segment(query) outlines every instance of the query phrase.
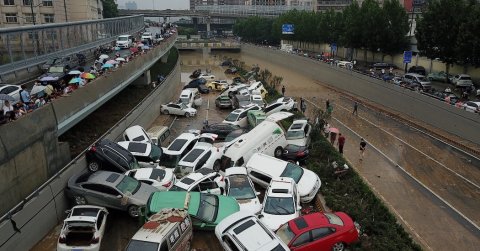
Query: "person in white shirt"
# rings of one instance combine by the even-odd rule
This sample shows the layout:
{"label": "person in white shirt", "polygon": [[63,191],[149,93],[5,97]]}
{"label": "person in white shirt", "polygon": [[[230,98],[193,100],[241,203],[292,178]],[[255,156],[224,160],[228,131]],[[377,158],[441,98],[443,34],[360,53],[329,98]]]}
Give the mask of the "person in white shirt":
{"label": "person in white shirt", "polygon": [[4,115],[8,112],[14,112],[14,108],[13,107],[8,100],[5,100],[4,103],[2,110],[4,111]]}

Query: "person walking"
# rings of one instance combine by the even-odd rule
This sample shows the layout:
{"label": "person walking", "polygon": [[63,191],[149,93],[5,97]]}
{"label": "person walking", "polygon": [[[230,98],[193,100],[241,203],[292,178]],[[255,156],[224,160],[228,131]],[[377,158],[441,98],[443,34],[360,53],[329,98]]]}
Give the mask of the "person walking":
{"label": "person walking", "polygon": [[283,86],[281,90],[282,92],[282,96],[285,96],[285,93],[286,89],[284,85]]}
{"label": "person walking", "polygon": [[326,109],[324,110],[328,110],[328,109],[330,105],[330,102],[328,98],[326,101]]}
{"label": "person walking", "polygon": [[306,109],[306,103],[304,102],[303,101],[301,107],[302,113],[305,113]]}
{"label": "person walking", "polygon": [[328,106],[327,111],[328,115],[331,115],[333,111],[333,105],[329,105],[329,108]]}
{"label": "person walking", "polygon": [[352,114],[357,115],[358,115],[358,104],[355,100]]}
{"label": "person walking", "polygon": [[362,138],[361,137],[360,146],[360,160],[363,160],[364,155],[366,146],[366,141]]}
{"label": "person walking", "polygon": [[345,140],[345,137],[340,133],[339,132],[338,145],[339,149],[339,153],[343,155],[343,150],[346,138]]}

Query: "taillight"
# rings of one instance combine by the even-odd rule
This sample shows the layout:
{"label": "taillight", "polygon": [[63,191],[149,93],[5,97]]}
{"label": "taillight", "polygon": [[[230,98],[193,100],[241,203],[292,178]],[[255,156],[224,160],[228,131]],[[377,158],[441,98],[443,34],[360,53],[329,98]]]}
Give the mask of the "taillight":
{"label": "taillight", "polygon": [[171,181],[167,183],[162,185],[162,186],[167,188],[171,186],[172,182]]}
{"label": "taillight", "polygon": [[65,236],[60,236],[58,242],[62,244],[65,244],[66,242],[66,240]]}
{"label": "taillight", "polygon": [[97,150],[95,146],[91,146],[93,147],[90,147],[90,151],[92,152],[96,152],[96,150]]}
{"label": "taillight", "polygon": [[95,244],[99,243],[99,237],[95,237],[97,238],[92,238],[91,243],[91,244]]}
{"label": "taillight", "polygon": [[220,181],[223,182],[224,180],[224,176],[220,175]]}
{"label": "taillight", "polygon": [[303,151],[299,152],[295,155],[298,157],[302,157],[305,156],[305,152]]}

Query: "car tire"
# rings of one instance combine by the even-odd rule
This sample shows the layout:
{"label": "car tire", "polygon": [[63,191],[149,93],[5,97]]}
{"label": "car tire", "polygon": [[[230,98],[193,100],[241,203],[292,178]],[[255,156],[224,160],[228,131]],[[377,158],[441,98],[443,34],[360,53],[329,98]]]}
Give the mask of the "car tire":
{"label": "car tire", "polygon": [[274,152],[274,157],[279,158],[280,158],[283,152],[283,151],[282,147],[277,147]]}
{"label": "car tire", "polygon": [[169,111],[167,110],[163,110],[162,113],[166,115],[169,115]]}
{"label": "car tire", "polygon": [[187,112],[183,115],[185,115],[185,117],[189,118],[190,116],[191,115]]}
{"label": "car tire", "polygon": [[213,170],[217,172],[219,172],[221,168],[221,164],[220,160],[216,160],[213,165]]}
{"label": "car tire", "polygon": [[86,199],[84,198],[86,197],[80,196],[74,196],[74,204],[77,205],[86,205],[87,203]]}
{"label": "car tire", "polygon": [[130,217],[134,218],[138,218],[140,214],[139,207],[134,205],[132,205],[128,207],[127,211]]}
{"label": "car tire", "polygon": [[335,243],[332,247],[332,251],[341,251],[345,250],[345,244],[342,242],[339,242]]}
{"label": "car tire", "polygon": [[87,167],[89,171],[93,173],[94,172],[98,171],[100,168],[100,164],[99,162],[94,160],[95,161],[91,161],[89,162]]}

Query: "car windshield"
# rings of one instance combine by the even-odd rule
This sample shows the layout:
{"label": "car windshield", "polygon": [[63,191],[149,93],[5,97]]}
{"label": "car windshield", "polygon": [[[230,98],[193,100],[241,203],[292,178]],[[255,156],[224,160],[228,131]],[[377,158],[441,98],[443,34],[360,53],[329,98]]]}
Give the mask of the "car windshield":
{"label": "car windshield", "polygon": [[155,161],[160,159],[162,154],[161,148],[158,147],[154,145],[152,145],[151,148],[150,157]]}
{"label": "car windshield", "polygon": [[174,168],[177,164],[179,161],[181,156],[179,155],[174,155],[162,154],[160,158],[160,165],[169,168]]}
{"label": "car windshield", "polygon": [[240,200],[252,199],[256,197],[256,195],[248,180],[248,177],[244,175],[233,175],[228,178],[230,186],[229,185],[228,195],[237,199]]}
{"label": "car windshield", "polygon": [[62,73],[64,69],[63,68],[62,66],[53,66],[49,68],[49,72],[52,73]]}
{"label": "car windshield", "polygon": [[464,76],[459,79],[463,80],[471,80],[471,78],[467,76]]}
{"label": "car windshield", "polygon": [[280,176],[281,177],[289,177],[293,179],[298,185],[298,183],[302,176],[304,172],[303,168],[302,168],[299,166],[292,163],[288,163],[284,170]]}
{"label": "car windshield", "polygon": [[218,210],[218,205],[219,201],[217,196],[209,194],[205,194],[201,193],[200,196],[200,200],[198,212],[197,211],[196,217],[209,222],[214,222],[217,216]]}
{"label": "car windshield", "polygon": [[187,191],[187,190],[183,188],[176,185],[172,186],[169,190],[170,191]]}
{"label": "car windshield", "polygon": [[133,194],[140,188],[141,184],[136,180],[128,176],[125,176],[119,183],[116,187],[119,190],[124,194],[130,193]]}
{"label": "car windshield", "polygon": [[145,251],[157,251],[159,248],[159,243],[150,242],[137,240],[131,240],[128,245],[126,249],[126,251],[140,251],[138,250]]}
{"label": "car windshield", "polygon": [[184,109],[185,104],[189,104],[190,100],[190,98],[188,97],[181,97],[180,99],[181,103],[180,105],[181,109]]}
{"label": "car windshield", "polygon": [[292,140],[293,139],[301,139],[305,137],[305,134],[303,130],[296,130],[292,131],[287,131],[286,135],[286,139]]}
{"label": "car windshield", "polygon": [[255,99],[251,101],[254,102],[252,103],[259,105],[259,106],[263,106],[264,104],[263,100],[259,99],[261,100],[257,99]]}
{"label": "car windshield", "polygon": [[128,37],[120,37],[119,36],[118,41],[127,41],[128,39]]}
{"label": "car windshield", "polygon": [[286,244],[290,243],[290,242],[295,236],[295,235],[290,228],[288,224],[288,223],[281,225],[280,227],[276,232],[277,236]]}
{"label": "car windshield", "polygon": [[225,121],[232,122],[234,122],[238,120],[236,119],[240,116],[239,115],[238,113],[231,113],[226,117]]}
{"label": "car windshield", "polygon": [[295,213],[294,205],[292,197],[272,197],[270,196],[266,198],[264,209],[264,212],[269,214],[278,215],[287,215]]}
{"label": "car windshield", "polygon": [[421,76],[419,76],[418,79],[420,82],[424,82],[428,81],[425,77]]}

